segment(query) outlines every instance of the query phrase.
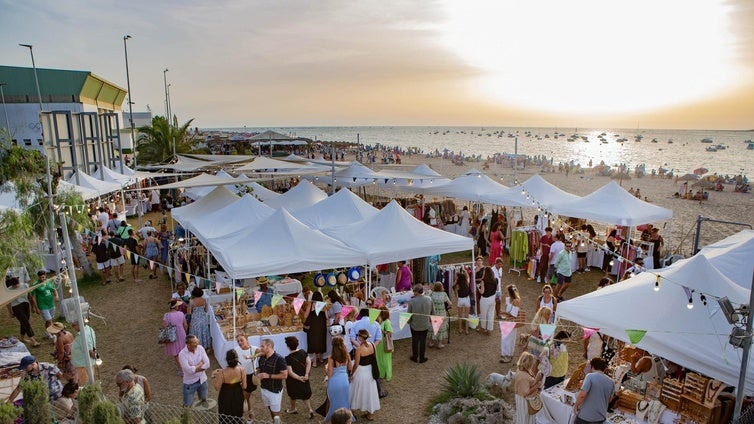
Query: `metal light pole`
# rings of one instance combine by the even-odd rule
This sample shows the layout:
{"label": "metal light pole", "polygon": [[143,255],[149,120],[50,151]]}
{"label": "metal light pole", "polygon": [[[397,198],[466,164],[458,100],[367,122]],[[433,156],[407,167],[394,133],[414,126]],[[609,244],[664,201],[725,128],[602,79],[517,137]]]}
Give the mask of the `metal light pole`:
{"label": "metal light pole", "polygon": [[[125,35],[123,38],[125,59],[126,74],[127,80],[128,99],[129,105],[129,118],[131,134],[132,145],[133,151],[133,162],[134,170],[136,167],[136,145],[135,130],[134,126],[132,105],[133,105],[131,88],[130,87],[130,79],[128,62],[127,43],[128,39],[133,38],[129,35]],[[123,159],[122,146],[120,151],[121,161],[121,173],[123,173]]]}
{"label": "metal light pole", "polygon": [[[172,116],[172,110],[170,100],[170,90],[171,84],[167,84],[166,92],[167,98],[167,107],[168,113]],[[176,146],[177,142],[174,137],[174,133],[170,130],[172,125],[172,118],[171,118],[169,122],[169,128],[171,136],[173,143],[172,142],[173,152],[173,156],[175,159],[176,155]]]}
{"label": "metal light pole", "polygon": [[746,322],[742,356],[742,361],[738,384],[736,391],[736,399],[734,409],[733,422],[737,422],[742,413],[742,406],[745,394],[746,381],[747,371],[753,336],[752,330],[754,317],[752,314],[752,308],[754,308],[754,273],[752,273],[752,288],[750,291],[750,296],[748,308],[748,312],[746,314]]}
{"label": "metal light pole", "polygon": [[168,121],[169,124],[171,120],[170,117],[170,113],[168,99],[168,87],[166,77],[166,73],[170,70],[166,68],[163,72],[164,79],[165,101],[165,116]]}
{"label": "metal light pole", "polygon": [[[131,133],[131,137],[133,150],[133,168],[136,169],[137,163],[137,155],[136,153],[137,143],[134,126],[132,104],[133,106],[130,84],[130,80],[127,49],[127,40],[133,38],[129,35],[123,36],[124,43],[125,63],[126,67],[127,87],[129,99],[129,117]],[[140,183],[137,177],[136,181],[137,187],[137,212],[139,224],[141,228],[142,220],[142,211]]]}
{"label": "metal light pole", "polygon": [[[51,253],[55,254],[55,262],[56,266],[60,267],[60,259],[55,230],[54,211],[52,187],[52,179],[50,169],[50,160],[48,152],[45,149],[46,167],[47,194],[50,223],[49,228],[48,242],[50,245]],[[43,112],[43,108],[38,76],[33,53],[33,46],[28,44],[19,44],[19,46],[28,48],[30,52],[38,97],[40,116],[40,124],[41,122],[41,113]],[[59,270],[53,270],[57,272]]]}
{"label": "metal light pole", "polygon": [[8,138],[9,144],[12,139],[10,132],[9,120],[7,112],[7,109],[5,101],[4,96],[3,86],[7,85],[7,83],[0,82],[0,97],[2,100],[3,107],[5,116],[6,126],[6,130],[8,134]]}

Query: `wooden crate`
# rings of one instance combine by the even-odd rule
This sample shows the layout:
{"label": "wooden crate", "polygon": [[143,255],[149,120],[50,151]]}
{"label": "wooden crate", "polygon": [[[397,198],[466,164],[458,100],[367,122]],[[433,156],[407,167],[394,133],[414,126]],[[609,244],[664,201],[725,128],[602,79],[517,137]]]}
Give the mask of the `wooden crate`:
{"label": "wooden crate", "polygon": [[637,392],[628,389],[624,389],[619,393],[619,397],[618,406],[626,409],[630,411],[635,411],[637,403],[641,400],[643,400],[643,395]]}
{"label": "wooden crate", "polygon": [[706,391],[707,386],[709,379],[698,374],[689,372],[686,375],[684,383],[684,389],[683,393],[688,397],[698,402],[703,402],[704,395]]}
{"label": "wooden crate", "polygon": [[718,424],[720,416],[721,404],[718,400],[712,407],[707,406],[700,402],[696,401],[693,397],[683,394],[681,397],[680,411],[681,416],[693,422],[701,424]]}
{"label": "wooden crate", "polygon": [[659,400],[671,410],[678,412],[680,409],[681,396],[683,392],[683,383],[678,380],[670,378],[664,378],[662,389]]}

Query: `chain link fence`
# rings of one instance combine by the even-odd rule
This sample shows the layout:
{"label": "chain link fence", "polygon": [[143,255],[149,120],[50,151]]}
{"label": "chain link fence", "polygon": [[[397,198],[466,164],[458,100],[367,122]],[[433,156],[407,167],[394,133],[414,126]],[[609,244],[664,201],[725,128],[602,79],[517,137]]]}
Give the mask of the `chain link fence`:
{"label": "chain link fence", "polygon": [[749,406],[735,422],[734,424],[754,424],[754,406]]}

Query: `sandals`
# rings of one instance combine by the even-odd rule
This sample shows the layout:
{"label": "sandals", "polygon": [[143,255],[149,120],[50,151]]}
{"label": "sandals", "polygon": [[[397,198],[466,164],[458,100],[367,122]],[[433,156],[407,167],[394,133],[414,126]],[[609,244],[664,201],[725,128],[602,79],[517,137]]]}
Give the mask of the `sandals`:
{"label": "sandals", "polygon": [[296,409],[290,410],[286,408],[285,411],[286,414],[296,414],[299,412]]}
{"label": "sandals", "polygon": [[445,345],[441,343],[438,343],[437,345],[437,349],[441,349],[445,348]]}
{"label": "sandals", "polygon": [[313,419],[315,414],[316,413],[312,410],[309,410],[309,419]]}

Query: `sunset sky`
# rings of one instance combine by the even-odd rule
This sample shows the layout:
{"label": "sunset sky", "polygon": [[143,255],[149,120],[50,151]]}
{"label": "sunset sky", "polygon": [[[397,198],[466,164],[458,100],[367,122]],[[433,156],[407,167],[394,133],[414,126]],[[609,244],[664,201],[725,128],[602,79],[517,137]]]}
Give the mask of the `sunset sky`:
{"label": "sunset sky", "polygon": [[111,2],[70,0],[65,2],[0,0],[0,65],[31,66],[28,50],[17,43],[33,44],[37,67],[87,70],[126,88],[123,36],[129,33],[128,49],[134,110],[165,114],[163,72],[166,67],[173,111],[182,122],[193,117],[198,127],[388,125],[452,125],[740,129],[754,129],[754,2],[747,0],[586,0],[394,1],[280,0],[150,1],[138,0]]}

